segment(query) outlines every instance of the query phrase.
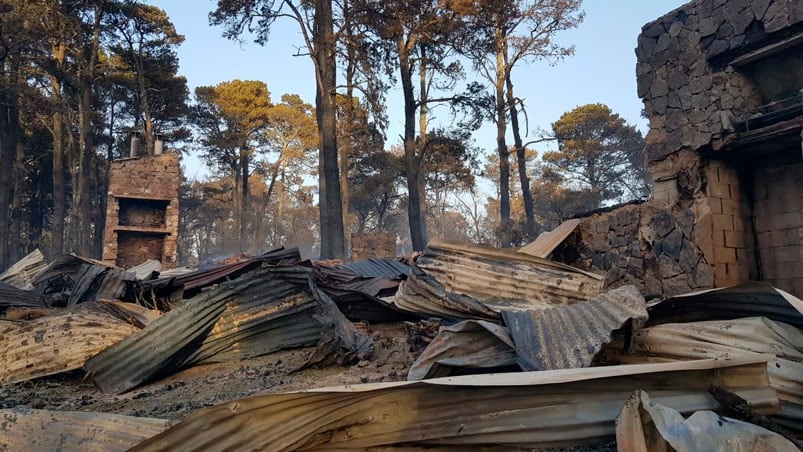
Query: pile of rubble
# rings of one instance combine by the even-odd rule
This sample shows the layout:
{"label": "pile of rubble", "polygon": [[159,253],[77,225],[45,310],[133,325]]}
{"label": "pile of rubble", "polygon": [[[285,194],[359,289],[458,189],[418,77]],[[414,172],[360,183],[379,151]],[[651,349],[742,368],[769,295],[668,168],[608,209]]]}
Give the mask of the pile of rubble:
{"label": "pile of rubble", "polygon": [[175,420],[94,411],[46,410],[24,405],[0,409],[0,450],[168,450],[267,449],[272,450],[406,448],[510,448],[523,449],[616,444],[620,450],[751,450],[797,450],[803,439],[803,301],[761,282],[648,302],[633,285],[606,290],[601,276],[518,251],[435,241],[414,260],[368,259],[350,263],[302,261],[296,249],[282,249],[204,269],[159,271],[159,263],[149,262],[128,270],[76,256],[65,256],[46,264],[41,254],[32,254],[0,275],[0,363],[0,385],[6,387],[54,378],[90,380],[104,394],[122,395],[202,364],[284,360],[289,349],[306,351],[299,368],[356,369],[386,358],[368,331],[381,325],[399,325],[414,361],[405,367],[407,379],[256,395],[197,409]]}

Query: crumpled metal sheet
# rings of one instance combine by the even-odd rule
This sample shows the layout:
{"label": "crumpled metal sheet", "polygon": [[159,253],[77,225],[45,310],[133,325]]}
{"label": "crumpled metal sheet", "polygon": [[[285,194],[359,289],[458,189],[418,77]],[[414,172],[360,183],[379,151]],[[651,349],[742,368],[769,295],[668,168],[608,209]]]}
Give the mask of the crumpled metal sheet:
{"label": "crumpled metal sheet", "polygon": [[3,345],[0,349],[0,383],[4,384],[13,383],[81,368],[87,359],[110,346],[137,332],[138,328],[121,319],[114,309],[110,309],[101,303],[85,303],[55,314],[28,321],[0,321],[0,341]]}
{"label": "crumpled metal sheet", "polygon": [[[333,331],[333,346],[343,346],[345,353],[370,353],[371,341],[355,329],[334,306],[334,302],[322,298],[311,284],[311,270],[303,267],[271,267],[250,273],[187,301],[138,332],[88,360],[85,368],[97,386],[105,393],[123,393],[159,374],[168,374],[197,363],[246,358],[272,352],[280,349],[312,344],[326,331]],[[358,347],[356,351],[348,347]]]}
{"label": "crumpled metal sheet", "polygon": [[396,259],[372,258],[343,264],[336,267],[345,269],[364,277],[378,277],[390,279],[403,279],[409,272],[412,267]]}
{"label": "crumpled metal sheet", "polygon": [[665,323],[687,322],[713,320],[725,320],[746,317],[754,317],[758,316],[789,324],[803,329],[803,301],[793,295],[764,282],[751,282],[727,288],[706,290],[677,296],[650,304],[648,308],[650,316],[647,326]]}
{"label": "crumpled metal sheet", "polygon": [[524,371],[588,367],[603,345],[611,341],[613,331],[623,327],[627,322],[632,321],[635,328],[642,326],[647,319],[646,302],[635,286],[622,286],[583,302],[531,311],[502,311],[502,317],[515,345],[517,361]]}
{"label": "crumpled metal sheet", "polygon": [[11,451],[45,452],[64,451],[124,451],[165,430],[175,423],[174,421],[150,418],[145,418],[114,414],[89,412],[39,410],[21,406],[0,410],[0,450]]}
{"label": "crumpled metal sheet", "polygon": [[453,325],[441,327],[437,335],[411,366],[408,372],[407,379],[411,381],[432,378],[445,377],[460,369],[471,371],[486,370],[516,365],[516,355],[513,342],[504,326],[491,322],[479,320],[466,320]]}
{"label": "crumpled metal sheet", "polygon": [[47,294],[59,294],[66,295],[66,306],[70,306],[99,299],[122,299],[128,283],[136,280],[135,275],[115,266],[91,259],[74,255],[63,255],[52,262],[37,275],[33,283],[38,291]]}
{"label": "crumpled metal sheet", "polygon": [[11,307],[28,307],[43,308],[48,307],[47,298],[43,296],[27,290],[20,289],[4,282],[0,281],[0,309]]}
{"label": "crumpled metal sheet", "polygon": [[752,451],[773,452],[798,452],[799,450],[793,443],[779,434],[753,424],[722,416],[711,411],[697,411],[685,419],[677,410],[652,401],[649,395],[643,391],[636,391],[627,401],[617,419],[616,426],[617,446],[619,451],[645,452],[664,450],[672,450],[680,452],[748,452]]}
{"label": "crumpled metal sheet", "polygon": [[468,244],[458,244],[435,240],[430,242],[416,261],[417,266],[440,283],[447,292],[469,296],[482,302],[496,311],[520,309],[537,309],[559,304],[568,304],[586,300],[600,293],[603,286],[603,277],[562,264],[520,253],[513,249],[504,249]]}
{"label": "crumpled metal sheet", "polygon": [[[803,434],[803,331],[792,326],[762,317],[751,317],[731,320],[662,324],[636,331],[628,342],[621,334],[612,343],[605,346],[598,357],[602,363],[609,364],[660,362],[714,358],[723,359],[745,356],[760,356],[767,360],[768,374],[771,387],[777,391],[779,399],[783,402],[778,421]],[[632,351],[624,351],[627,343]]]}
{"label": "crumpled metal sheet", "polygon": [[0,275],[0,282],[4,282],[22,290],[33,290],[33,281],[40,272],[48,265],[39,249],[36,249],[12,265]]}
{"label": "crumpled metal sheet", "polygon": [[177,425],[132,449],[136,451],[177,450],[196,451],[248,449],[281,451],[290,450],[363,450],[370,447],[409,446],[449,446],[469,449],[481,446],[500,446],[514,448],[560,447],[595,443],[614,438],[614,421],[628,395],[639,388],[649,391],[657,402],[684,412],[718,408],[707,390],[712,385],[725,387],[747,400],[756,412],[770,414],[778,411],[778,400],[767,386],[766,361],[754,360],[704,361],[458,377],[409,382],[371,384],[293,393],[265,395],[238,400],[198,411]]}
{"label": "crumpled metal sheet", "polygon": [[162,267],[162,265],[160,261],[152,259],[149,259],[144,262],[128,269],[129,272],[134,273],[136,280],[143,280],[160,271]]}
{"label": "crumpled metal sheet", "polygon": [[186,299],[196,296],[205,288],[227,281],[235,279],[264,265],[273,265],[283,262],[300,262],[300,254],[298,248],[279,248],[257,257],[211,268],[184,273],[175,276],[170,271],[164,272],[165,276],[138,284],[135,298],[142,304],[158,305],[160,300],[166,300],[174,297],[176,293]]}
{"label": "crumpled metal sheet", "polygon": [[469,296],[447,292],[441,284],[433,277],[414,270],[406,280],[402,281],[396,294],[390,299],[394,305],[403,310],[423,316],[432,316],[459,319],[470,319],[500,321],[500,314],[484,303]]}
{"label": "crumpled metal sheet", "polygon": [[314,282],[330,296],[334,299],[340,309],[347,318],[353,321],[366,321],[374,323],[414,319],[418,316],[403,311],[381,298],[394,295],[397,291],[401,279],[394,279],[397,275],[393,273],[393,278],[384,276],[365,276],[357,273],[343,266],[331,266],[319,261],[310,263],[313,270]]}

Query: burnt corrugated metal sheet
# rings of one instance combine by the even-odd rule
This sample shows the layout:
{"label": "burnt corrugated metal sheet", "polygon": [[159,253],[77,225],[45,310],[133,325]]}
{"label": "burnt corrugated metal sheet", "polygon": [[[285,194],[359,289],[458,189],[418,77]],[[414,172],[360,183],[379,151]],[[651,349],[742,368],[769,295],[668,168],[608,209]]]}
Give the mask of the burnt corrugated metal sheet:
{"label": "burnt corrugated metal sheet", "polygon": [[290,450],[363,450],[367,448],[400,445],[416,447],[457,447],[467,449],[493,446],[520,449],[587,444],[613,439],[615,432],[615,420],[626,398],[637,389],[649,390],[655,401],[683,412],[719,408],[707,390],[714,385],[731,390],[748,401],[754,412],[768,414],[778,412],[778,400],[767,386],[766,361],[754,360],[705,361],[459,377],[409,382],[371,384],[296,393],[276,394],[247,398],[198,411],[177,425],[133,449],[137,451],[176,450],[197,451],[249,449],[281,451]]}
{"label": "burnt corrugated metal sheet", "polygon": [[105,393],[121,393],[131,389],[144,382],[158,373],[172,372],[183,367],[186,355],[194,352],[209,333],[229,302],[236,296],[237,290],[230,287],[222,287],[192,299],[153,322],[145,328],[97,354],[88,360],[84,367],[97,386]]}
{"label": "burnt corrugated metal sheet", "polygon": [[571,219],[565,221],[551,231],[542,232],[533,242],[518,249],[518,252],[529,255],[541,258],[547,258],[570,234],[574,232],[580,223],[580,219]]}
{"label": "burnt corrugated metal sheet", "polygon": [[148,305],[167,305],[167,303],[159,303],[159,299],[170,299],[174,293],[183,291],[181,296],[186,299],[194,297],[205,288],[227,281],[235,279],[264,265],[273,265],[283,262],[300,262],[300,254],[298,248],[279,248],[255,258],[203,270],[146,281],[138,285],[136,298],[140,303]]}
{"label": "burnt corrugated metal sheet", "polygon": [[0,343],[4,344],[0,349],[0,383],[12,383],[81,368],[86,360],[92,356],[138,331],[136,327],[122,320],[101,303],[86,303],[56,314],[22,322],[0,321]]}
{"label": "burnt corrugated metal sheet", "polygon": [[327,265],[321,262],[311,262],[315,284],[331,296],[348,319],[355,321],[367,321],[373,323],[417,319],[417,315],[400,310],[390,302],[380,298],[394,295],[397,291],[401,279],[378,276],[363,276],[344,267]]}
{"label": "burnt corrugated metal sheet", "polygon": [[138,280],[146,279],[156,272],[158,273],[161,270],[162,266],[161,262],[153,259],[149,259],[142,263],[128,269],[129,272],[133,273]]}
{"label": "burnt corrugated metal sheet", "polygon": [[11,451],[44,452],[65,451],[124,451],[165,430],[176,422],[167,420],[135,417],[115,414],[88,412],[38,410],[21,406],[11,409],[0,410],[0,450]]}
{"label": "burnt corrugated metal sheet", "polygon": [[39,273],[33,283],[37,291],[47,294],[60,294],[67,299],[64,304],[70,306],[98,299],[117,299],[122,298],[128,282],[135,280],[135,276],[118,267],[94,260],[73,255],[63,255],[52,262],[43,270]]}
{"label": "burnt corrugated metal sheet", "polygon": [[[601,362],[611,364],[657,362],[713,358],[724,359],[742,356],[761,356],[768,360],[768,373],[771,387],[777,390],[780,400],[803,407],[803,331],[790,325],[778,322],[762,317],[750,317],[731,320],[663,324],[636,331],[628,342],[621,334],[599,354]],[[799,420],[803,427],[803,419]]]}
{"label": "burnt corrugated metal sheet", "polygon": [[763,282],[753,282],[727,288],[702,291],[673,297],[650,305],[648,309],[650,316],[647,326],[665,323],[736,319],[734,318],[760,316],[803,328],[803,301],[792,295]]}
{"label": "burnt corrugated metal sheet", "polygon": [[0,281],[0,309],[11,307],[38,307],[36,308],[48,307],[47,298],[34,292],[20,289],[4,282]]}
{"label": "burnt corrugated metal sheet", "polygon": [[411,366],[408,372],[407,379],[411,381],[432,378],[444,377],[450,375],[455,371],[478,372],[516,365],[516,355],[513,342],[506,328],[495,323],[484,321],[467,320],[453,325],[441,327],[437,335]]}
{"label": "burnt corrugated metal sheet", "polygon": [[33,281],[36,277],[47,265],[43,255],[39,249],[37,249],[27,255],[0,274],[0,281],[11,285],[19,289],[26,290],[33,290]]}
{"label": "burnt corrugated metal sheet", "polygon": [[513,249],[503,249],[467,244],[459,244],[440,241],[431,241],[416,262],[417,266],[438,280],[448,292],[470,296],[497,310],[502,310],[543,308],[554,304],[566,304],[586,300],[600,293],[604,277],[559,263],[522,254]]}
{"label": "burnt corrugated metal sheet", "polygon": [[[250,273],[233,281],[222,283],[219,287],[189,300],[152,323],[138,333],[111,347],[88,360],[85,367],[99,388],[106,393],[120,393],[131,389],[158,374],[168,374],[196,363],[246,358],[286,348],[312,344],[324,333],[331,334],[330,345],[347,354],[355,351],[351,347],[361,340],[371,341],[356,331],[337,309],[330,299],[324,298],[311,283],[311,270],[300,266],[271,267]],[[361,352],[364,342],[355,345]]]}
{"label": "burnt corrugated metal sheet", "polygon": [[447,292],[441,284],[433,277],[414,270],[407,279],[400,283],[398,291],[392,299],[394,305],[403,310],[423,316],[434,316],[447,318],[489,320],[499,321],[500,314],[484,303],[469,296]]}
{"label": "burnt corrugated metal sheet", "polygon": [[602,345],[611,341],[613,331],[622,327],[631,320],[636,328],[647,320],[646,304],[638,289],[633,286],[624,286],[610,291],[583,302],[532,311],[502,311],[502,317],[514,343],[517,355],[517,361],[524,371],[574,368],[590,366],[593,358],[599,351]]}
{"label": "burnt corrugated metal sheet", "polygon": [[236,301],[230,303],[199,348],[187,361],[191,363],[231,361],[250,358],[289,348],[314,345],[320,336],[322,325],[312,317],[317,305],[315,298],[306,290],[299,290],[298,286],[279,279],[275,279],[269,284],[262,284],[244,289]]}
{"label": "burnt corrugated metal sheet", "polygon": [[403,279],[409,272],[411,267],[405,263],[395,259],[372,258],[338,265],[338,268],[346,269],[363,277],[378,277],[392,279]]}

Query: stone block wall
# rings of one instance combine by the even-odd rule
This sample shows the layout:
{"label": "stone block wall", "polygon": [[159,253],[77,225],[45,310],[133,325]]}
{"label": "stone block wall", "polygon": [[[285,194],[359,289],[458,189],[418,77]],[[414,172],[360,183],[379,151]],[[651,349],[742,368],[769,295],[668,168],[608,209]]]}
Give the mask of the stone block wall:
{"label": "stone block wall", "polygon": [[787,0],[699,0],[691,2],[644,26],[638,39],[636,72],[639,96],[643,99],[646,113],[650,120],[650,129],[646,137],[648,158],[653,161],[660,160],[684,147],[694,150],[710,146],[732,130],[734,121],[743,120],[747,110],[762,105],[761,95],[749,80],[726,63],[730,56],[746,52],[768,40],[771,35],[781,33],[803,22],[803,2]]}
{"label": "stone block wall", "polygon": [[[803,259],[803,250],[798,243],[803,235],[803,204],[786,198],[800,196],[797,170],[757,169],[758,154],[735,154],[734,147],[749,112],[775,99],[764,99],[770,91],[761,79],[776,73],[765,71],[789,55],[803,30],[803,2],[784,0],[695,0],[644,26],[638,39],[636,72],[638,94],[643,100],[650,127],[646,140],[646,162],[655,184],[654,197],[647,202],[583,218],[575,233],[553,254],[564,262],[606,275],[606,285],[638,284],[648,296],[673,295],[699,289],[728,286],[756,279],[766,279],[803,296],[803,283],[787,276]],[[789,154],[788,143],[765,149]],[[792,153],[800,161],[799,141]],[[768,61],[760,55],[773,55]]]}
{"label": "stone block wall", "polygon": [[178,194],[181,175],[179,156],[171,151],[159,155],[119,160],[111,163],[103,252],[103,261],[128,268],[149,259],[156,259],[161,261],[164,268],[172,268],[176,266],[177,258],[177,239],[179,215]]}
{"label": "stone block wall", "polygon": [[637,285],[647,297],[669,296],[714,286],[714,266],[706,260],[704,253],[694,242],[694,237],[700,233],[690,210],[668,210],[660,203],[651,201],[643,204],[625,206],[615,210],[583,218],[573,237],[560,246],[574,248],[574,252],[564,249],[556,250],[556,254],[576,257],[563,261],[571,265],[605,275],[605,286],[609,288],[625,285]]}
{"label": "stone block wall", "polygon": [[351,257],[354,261],[371,258],[393,258],[397,256],[396,245],[397,236],[395,232],[372,232],[374,233],[351,234],[352,252]]}

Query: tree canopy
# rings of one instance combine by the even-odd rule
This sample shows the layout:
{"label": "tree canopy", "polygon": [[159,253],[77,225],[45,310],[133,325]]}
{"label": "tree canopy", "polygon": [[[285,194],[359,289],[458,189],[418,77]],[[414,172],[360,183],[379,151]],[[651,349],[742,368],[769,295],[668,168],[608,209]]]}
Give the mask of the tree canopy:
{"label": "tree canopy", "polygon": [[644,165],[644,141],[640,132],[604,104],[587,104],[576,108],[562,115],[552,126],[553,132],[558,141],[559,150],[545,153],[543,159],[553,165],[555,170],[565,178],[575,182],[592,193],[598,208],[604,201],[618,200],[624,197],[637,198],[649,193],[649,183]]}

